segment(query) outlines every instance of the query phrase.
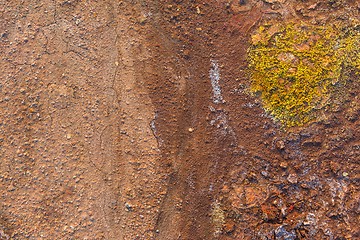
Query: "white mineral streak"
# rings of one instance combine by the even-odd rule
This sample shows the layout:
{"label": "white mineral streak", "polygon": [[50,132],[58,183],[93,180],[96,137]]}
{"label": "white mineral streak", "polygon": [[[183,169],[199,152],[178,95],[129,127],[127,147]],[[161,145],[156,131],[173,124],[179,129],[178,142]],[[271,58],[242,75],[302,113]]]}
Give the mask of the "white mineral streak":
{"label": "white mineral streak", "polygon": [[219,84],[220,76],[219,68],[217,60],[211,60],[211,68],[209,72],[209,74],[213,91],[213,102],[216,104],[221,103],[223,102],[223,98],[221,94],[221,89]]}
{"label": "white mineral streak", "polygon": [[160,137],[158,131],[156,127],[156,120],[158,116],[158,115],[156,112],[152,121],[151,119],[150,126],[150,127],[156,139],[158,144],[158,148],[159,148],[163,145],[163,141]]}

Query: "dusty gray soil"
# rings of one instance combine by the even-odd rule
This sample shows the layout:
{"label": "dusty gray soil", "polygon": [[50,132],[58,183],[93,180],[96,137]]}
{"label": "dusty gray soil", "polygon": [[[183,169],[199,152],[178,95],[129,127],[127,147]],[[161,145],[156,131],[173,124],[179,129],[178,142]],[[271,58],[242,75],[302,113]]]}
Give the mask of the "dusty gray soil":
{"label": "dusty gray soil", "polygon": [[292,0],[204,1],[161,0],[157,1],[96,1],[84,0],[54,1],[46,0],[10,1],[0,0],[0,183],[0,239],[163,239],[167,240],[248,239],[359,239],[359,181],[360,133],[359,74],[348,75],[346,98],[319,121],[288,129],[273,121],[264,111],[260,99],[249,95],[246,90],[249,83],[246,57],[251,35],[258,25],[267,19],[296,19],[324,25],[338,18],[345,23],[359,18],[360,4],[356,1],[296,1]]}

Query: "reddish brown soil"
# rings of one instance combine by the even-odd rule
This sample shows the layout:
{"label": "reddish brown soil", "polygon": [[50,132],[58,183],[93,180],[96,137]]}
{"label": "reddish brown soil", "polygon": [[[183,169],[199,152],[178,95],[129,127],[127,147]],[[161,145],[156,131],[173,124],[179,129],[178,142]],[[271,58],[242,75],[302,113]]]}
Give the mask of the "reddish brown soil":
{"label": "reddish brown soil", "polygon": [[[163,239],[167,240],[248,239],[359,239],[359,183],[360,133],[359,75],[348,76],[346,98],[319,121],[285,130],[262,110],[260,99],[246,94],[249,83],[246,58],[250,35],[259,24],[267,19],[285,20],[291,18],[322,24],[338,19],[350,22],[359,16],[360,5],[355,1],[269,1],[229,1],[225,0],[199,1],[166,0],[156,1],[92,1],[86,0],[52,1],[0,1],[0,41],[1,69],[0,92],[0,194],[0,239]],[[218,85],[211,81],[218,71],[220,75]],[[213,92],[216,87],[221,87],[221,94]]]}

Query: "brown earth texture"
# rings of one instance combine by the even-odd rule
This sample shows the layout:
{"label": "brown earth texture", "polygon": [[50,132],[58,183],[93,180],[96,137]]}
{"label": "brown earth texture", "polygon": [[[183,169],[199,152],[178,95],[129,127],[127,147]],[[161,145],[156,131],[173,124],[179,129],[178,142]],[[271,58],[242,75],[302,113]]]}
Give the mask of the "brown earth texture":
{"label": "brown earth texture", "polygon": [[[296,126],[286,126],[264,106],[262,95],[251,91],[252,77],[248,56],[260,27],[265,25],[273,31],[269,38],[282,33],[275,23],[301,22],[318,27],[334,25],[349,26],[359,33],[360,3],[356,0],[153,0],[0,0],[0,239],[66,239],[173,240],[248,239],[271,240],[327,239],[331,240],[360,239],[360,188],[359,173],[360,149],[360,76],[357,70],[344,70],[334,86],[341,85],[329,98],[332,102],[317,112],[312,120]],[[350,52],[360,55],[360,46],[356,45]],[[298,50],[310,48],[311,43]]]}

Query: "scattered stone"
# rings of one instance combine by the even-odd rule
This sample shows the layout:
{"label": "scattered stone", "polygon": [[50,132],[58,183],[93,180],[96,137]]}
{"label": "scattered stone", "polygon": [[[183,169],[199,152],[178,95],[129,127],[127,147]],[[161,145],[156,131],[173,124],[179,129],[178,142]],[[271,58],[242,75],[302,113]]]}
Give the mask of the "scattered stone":
{"label": "scattered stone", "polygon": [[340,163],[336,161],[331,161],[330,164],[330,168],[332,172],[336,174],[337,173],[338,173],[341,167]]}
{"label": "scattered stone", "polygon": [[269,175],[270,174],[266,171],[261,171],[261,173],[264,177],[268,177]]}
{"label": "scattered stone", "polygon": [[187,49],[186,49],[182,51],[183,56],[185,59],[189,59],[190,57],[190,51]]}
{"label": "scattered stone", "polygon": [[[278,60],[282,62],[291,63],[297,61],[298,59],[296,56],[291,53],[285,53],[283,52],[279,54],[277,58]],[[273,33],[274,35],[277,31],[274,33]]]}
{"label": "scattered stone", "polygon": [[290,183],[295,184],[298,182],[297,177],[297,175],[292,173],[293,174],[289,174],[287,178],[287,179]]}
{"label": "scattered stone", "polygon": [[125,205],[126,211],[130,212],[133,211],[133,207],[128,203],[125,203]]}
{"label": "scattered stone", "polygon": [[229,193],[230,191],[229,186],[228,185],[224,185],[221,190],[222,193]]}
{"label": "scattered stone", "polygon": [[201,14],[201,11],[199,6],[196,6],[196,10],[197,14]]}
{"label": "scattered stone", "polygon": [[288,167],[288,163],[284,161],[283,160],[280,164],[280,167],[284,169],[286,169]]}
{"label": "scattered stone", "polygon": [[250,11],[252,9],[252,5],[251,4],[247,4],[245,3],[247,2],[243,1],[244,2],[243,4],[239,4],[239,3],[235,1],[234,3],[230,5],[231,10],[236,13],[245,12]]}
{"label": "scattered stone", "polygon": [[319,4],[320,3],[315,3],[311,5],[307,8],[310,10],[315,10]]}
{"label": "scattered stone", "polygon": [[232,233],[235,229],[235,225],[234,221],[230,220],[227,220],[229,221],[226,221],[223,227],[224,232],[230,234],[228,233]]}
{"label": "scattered stone", "polygon": [[294,230],[288,231],[287,232],[286,227],[287,226],[283,225],[279,227],[275,230],[275,239],[284,240],[293,240],[297,239],[297,238],[296,234]]}
{"label": "scattered stone", "polygon": [[284,141],[280,140],[278,140],[275,145],[277,146],[275,147],[279,150],[284,150],[285,149],[285,145]]}
{"label": "scattered stone", "polygon": [[268,222],[275,221],[279,220],[280,216],[280,210],[276,207],[274,205],[268,204],[263,204],[262,206],[261,204],[262,217],[264,221]]}
{"label": "scattered stone", "polygon": [[277,3],[281,3],[282,4],[286,2],[288,0],[263,0],[264,2],[272,4]]}

